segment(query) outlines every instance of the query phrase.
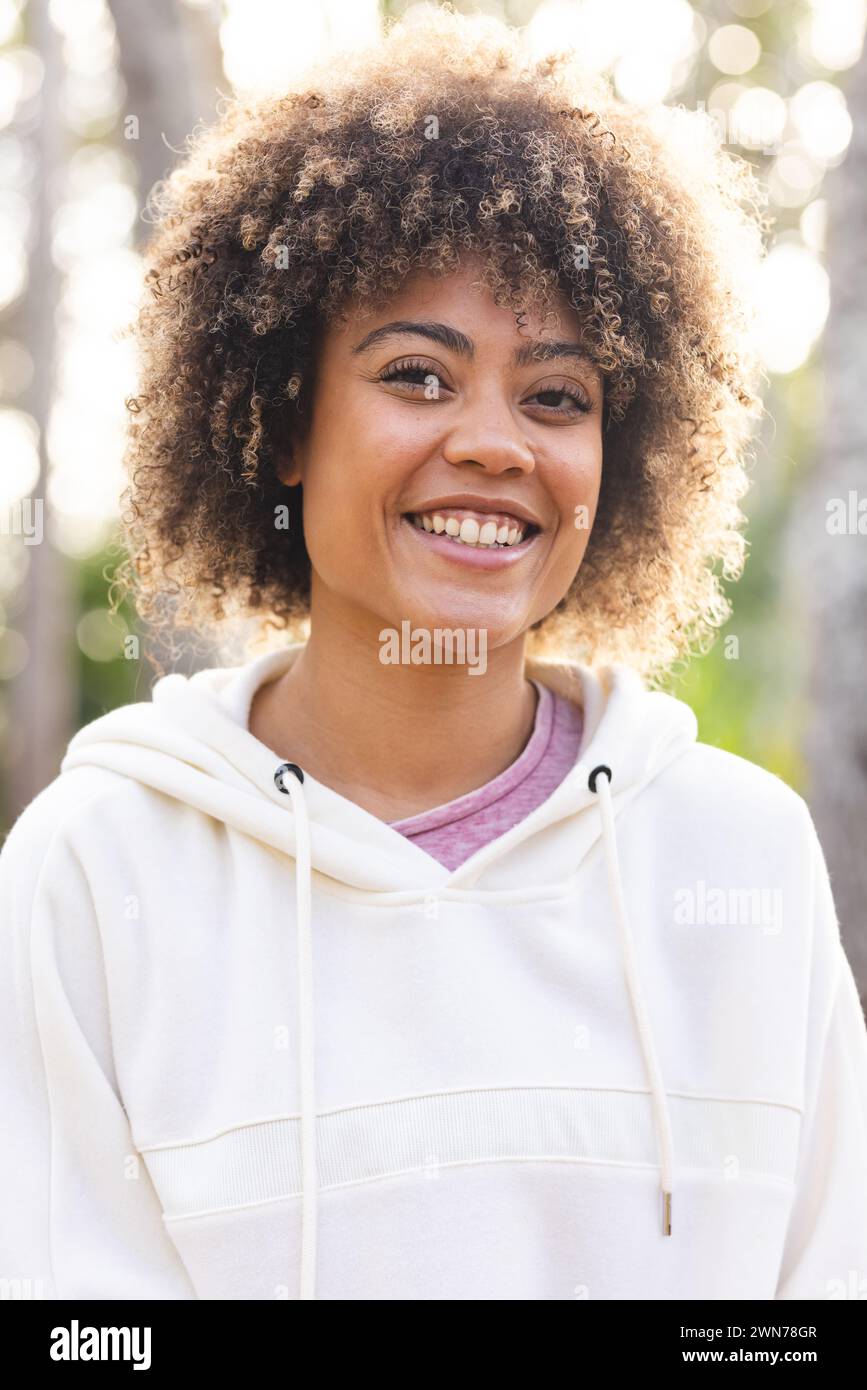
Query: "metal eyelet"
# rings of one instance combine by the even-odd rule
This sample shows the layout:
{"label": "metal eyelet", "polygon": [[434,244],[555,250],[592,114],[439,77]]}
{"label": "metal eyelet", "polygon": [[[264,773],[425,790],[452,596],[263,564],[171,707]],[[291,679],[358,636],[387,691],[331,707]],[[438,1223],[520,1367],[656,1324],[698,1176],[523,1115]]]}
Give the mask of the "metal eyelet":
{"label": "metal eyelet", "polygon": [[597,777],[601,773],[607,774],[609,785],[612,783],[613,777],[611,769],[606,765],[599,765],[591,771],[588,781],[589,790],[595,794]]}
{"label": "metal eyelet", "polygon": [[289,794],[287,789],[283,782],[283,778],[286,773],[291,773],[296,776],[299,782],[303,784],[304,776],[302,769],[294,763],[284,762],[276,770],[274,776],[275,784],[279,790],[285,794]]}

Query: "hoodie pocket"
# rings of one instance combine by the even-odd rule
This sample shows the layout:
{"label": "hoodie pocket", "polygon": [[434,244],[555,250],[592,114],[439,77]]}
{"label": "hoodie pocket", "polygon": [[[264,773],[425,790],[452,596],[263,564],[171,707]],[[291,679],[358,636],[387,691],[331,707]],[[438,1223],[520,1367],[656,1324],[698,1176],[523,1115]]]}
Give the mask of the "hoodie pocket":
{"label": "hoodie pocket", "polygon": [[[434,1174],[442,1169],[464,1165],[523,1161],[612,1165],[629,1168],[656,1168],[657,1157],[650,1097],[646,1090],[531,1086],[447,1091],[331,1110],[317,1116],[317,1169],[320,1192],[416,1172]],[[239,1125],[202,1140],[145,1147],[143,1156],[169,1221],[302,1196],[300,1118],[292,1116]],[[771,1103],[669,1093],[678,1167],[726,1182],[754,1176],[793,1185],[797,1160],[800,1114],[791,1107]]]}

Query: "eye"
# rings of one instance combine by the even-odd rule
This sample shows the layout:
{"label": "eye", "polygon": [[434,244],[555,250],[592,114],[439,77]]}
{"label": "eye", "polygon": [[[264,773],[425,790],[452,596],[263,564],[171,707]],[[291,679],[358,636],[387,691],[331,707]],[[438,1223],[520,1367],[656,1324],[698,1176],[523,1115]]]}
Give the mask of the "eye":
{"label": "eye", "polygon": [[[419,392],[423,392],[425,399],[438,399],[443,390],[449,390],[437,365],[428,359],[410,357],[393,362],[379,373],[377,380],[395,385],[418,397]],[[540,401],[543,409],[548,415],[572,416],[589,413],[592,409],[592,401],[584,390],[575,383],[567,381],[560,384],[547,386],[534,393],[530,399]],[[558,404],[564,401],[568,404]]]}
{"label": "eye", "polygon": [[399,360],[391,364],[380,373],[377,379],[381,382],[388,382],[407,388],[411,391],[423,390],[428,399],[436,399],[445,385],[441,373],[435,365],[428,360],[417,358],[408,358]]}
{"label": "eye", "polygon": [[[547,386],[535,392],[531,400],[549,399],[543,402],[543,408],[551,413],[566,415],[589,413],[592,409],[592,403],[587,394],[573,382],[565,382],[558,385]],[[565,406],[554,404],[566,398],[571,404]]]}

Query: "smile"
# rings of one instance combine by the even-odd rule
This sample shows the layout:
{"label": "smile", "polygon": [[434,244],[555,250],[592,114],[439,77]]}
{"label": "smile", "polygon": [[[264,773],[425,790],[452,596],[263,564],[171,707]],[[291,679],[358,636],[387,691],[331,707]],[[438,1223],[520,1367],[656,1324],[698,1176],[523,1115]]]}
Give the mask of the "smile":
{"label": "smile", "polygon": [[504,513],[489,514],[454,508],[444,508],[426,513],[408,513],[401,519],[426,550],[474,568],[502,568],[518,561],[527,554],[541,534],[535,525]]}
{"label": "smile", "polygon": [[504,513],[491,514],[474,512],[466,509],[444,509],[408,515],[414,525],[429,533],[442,534],[459,543],[472,546],[514,546],[521,543],[526,533],[533,528],[527,522]]}

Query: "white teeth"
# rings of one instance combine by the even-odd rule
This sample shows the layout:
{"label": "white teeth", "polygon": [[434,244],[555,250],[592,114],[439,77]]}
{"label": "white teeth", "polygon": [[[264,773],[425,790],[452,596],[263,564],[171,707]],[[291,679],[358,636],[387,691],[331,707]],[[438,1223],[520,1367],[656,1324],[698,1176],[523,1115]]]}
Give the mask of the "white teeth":
{"label": "white teeth", "polygon": [[455,517],[444,517],[439,513],[431,514],[415,514],[412,519],[415,525],[429,533],[445,534],[455,541],[472,546],[513,546],[520,543],[524,538],[525,530],[523,526],[497,525],[496,521],[489,521],[481,524],[473,518],[465,518],[460,521]]}

